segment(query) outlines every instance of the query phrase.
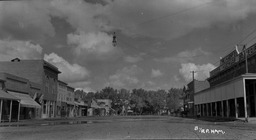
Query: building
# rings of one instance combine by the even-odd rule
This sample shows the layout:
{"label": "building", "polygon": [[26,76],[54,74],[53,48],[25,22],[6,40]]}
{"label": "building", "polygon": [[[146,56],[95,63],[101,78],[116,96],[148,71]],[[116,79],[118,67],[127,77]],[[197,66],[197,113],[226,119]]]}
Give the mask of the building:
{"label": "building", "polygon": [[[20,114],[18,113],[18,109],[20,105],[18,101],[19,101],[19,99],[15,97],[8,93],[7,92],[5,89],[5,80],[1,79],[0,80],[0,122],[8,122],[15,121],[15,120],[19,121],[19,116],[17,115],[15,114]],[[14,116],[13,114],[13,110],[16,110]]]}
{"label": "building", "polygon": [[87,116],[87,113],[88,105],[87,101],[83,100],[85,98],[85,94],[82,93],[84,92],[80,93],[76,91],[75,94],[74,101],[75,105],[75,109],[74,116],[76,117]]}
{"label": "building", "polygon": [[67,116],[71,117],[74,117],[75,104],[74,99],[75,95],[74,92],[74,88],[69,86],[67,86],[67,98],[66,96],[67,104],[67,111],[69,115]]}
{"label": "building", "polygon": [[189,116],[194,116],[196,112],[194,110],[194,94],[202,90],[209,88],[210,86],[208,81],[202,81],[195,80],[191,81],[191,82],[187,84],[187,87],[185,91],[184,92],[183,100],[184,112],[186,112],[186,115]]}
{"label": "building", "polygon": [[69,112],[68,114],[67,112],[67,94],[68,96],[67,86],[68,84],[62,81],[58,80],[58,86],[57,101],[57,116],[60,117],[68,117]]}
{"label": "building", "polygon": [[227,117],[238,118],[242,118],[246,120],[256,117],[256,73],[256,43],[250,47],[246,49],[240,50],[236,47],[234,51],[233,51],[223,58],[220,59],[220,65],[215,69],[210,72],[210,77],[206,80],[208,80],[210,84],[210,88],[204,90],[199,92],[195,93],[194,99],[196,112],[199,112],[202,116]]}
{"label": "building", "polygon": [[21,60],[17,58],[10,61],[0,61],[0,72],[5,72],[21,77],[25,78],[32,82],[40,85],[40,91],[41,89],[42,96],[38,95],[34,98],[39,98],[41,102],[40,103],[42,107],[41,111],[40,109],[40,114],[41,118],[44,118],[55,117],[56,115],[57,90],[58,79],[58,75],[60,72],[57,67],[56,67],[49,63],[44,60]]}
{"label": "building", "polygon": [[100,112],[100,116],[106,116],[110,115],[110,112],[112,108],[111,107],[112,100],[108,99],[98,99],[96,100],[98,105],[99,105],[101,109]]}
{"label": "building", "polygon": [[[42,105],[38,104],[38,99],[36,99],[37,94],[41,95],[40,87],[41,86],[37,84],[32,82],[24,78],[16,76],[11,74],[5,73],[0,73],[0,79],[2,79],[6,82],[3,83],[4,91],[11,95],[17,99],[10,102],[10,105],[12,105],[11,110],[12,114],[7,116],[12,116],[8,118],[11,120],[9,121],[17,121],[25,119],[31,119],[40,117],[39,110],[40,110]],[[4,109],[8,108],[9,105],[8,100],[4,105]],[[6,120],[6,117],[3,116],[3,119]]]}

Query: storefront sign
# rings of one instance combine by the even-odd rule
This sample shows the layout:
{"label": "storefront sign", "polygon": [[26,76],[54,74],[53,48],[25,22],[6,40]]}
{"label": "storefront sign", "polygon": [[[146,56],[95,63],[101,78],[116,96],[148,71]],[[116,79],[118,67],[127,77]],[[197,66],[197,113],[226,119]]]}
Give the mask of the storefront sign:
{"label": "storefront sign", "polygon": [[[229,54],[220,60],[220,66],[210,72],[210,76],[213,76],[226,69],[234,65],[235,63],[243,61],[245,57],[245,55],[243,51],[239,53],[238,50],[235,50],[233,51]],[[255,53],[256,55],[256,44],[254,44],[254,45],[250,47],[245,51],[247,55],[247,59],[248,58],[254,55]]]}

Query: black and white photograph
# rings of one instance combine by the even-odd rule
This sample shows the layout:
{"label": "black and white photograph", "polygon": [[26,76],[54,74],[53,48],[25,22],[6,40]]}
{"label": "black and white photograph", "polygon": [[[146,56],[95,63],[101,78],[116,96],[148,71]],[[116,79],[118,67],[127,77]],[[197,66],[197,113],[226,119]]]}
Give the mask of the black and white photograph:
{"label": "black and white photograph", "polygon": [[118,140],[203,139],[256,139],[256,0],[4,0],[0,0],[0,140],[7,140]]}

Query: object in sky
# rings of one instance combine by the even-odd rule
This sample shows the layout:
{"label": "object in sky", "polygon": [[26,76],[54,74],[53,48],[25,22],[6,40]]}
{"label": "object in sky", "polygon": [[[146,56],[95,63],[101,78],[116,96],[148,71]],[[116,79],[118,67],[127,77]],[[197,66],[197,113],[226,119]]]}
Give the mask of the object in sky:
{"label": "object in sky", "polygon": [[112,43],[114,47],[118,44],[117,43],[115,32],[114,33],[113,35],[113,39]]}

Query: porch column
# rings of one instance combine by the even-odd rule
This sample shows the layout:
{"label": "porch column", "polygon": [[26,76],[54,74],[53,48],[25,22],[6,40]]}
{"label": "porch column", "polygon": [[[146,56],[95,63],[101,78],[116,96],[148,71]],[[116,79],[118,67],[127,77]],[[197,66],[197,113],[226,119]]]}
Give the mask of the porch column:
{"label": "porch column", "polygon": [[212,110],[212,103],[210,103],[210,114],[211,118],[213,116],[212,113],[213,115]]}
{"label": "porch column", "polygon": [[224,116],[224,110],[223,105],[223,101],[221,101],[221,109],[222,107],[221,112],[222,110],[221,115],[223,118]]}
{"label": "porch column", "polygon": [[216,118],[218,114],[217,106],[217,102],[215,102],[215,114]]}
{"label": "porch column", "polygon": [[20,119],[20,103],[19,101],[18,110],[18,116],[17,121],[21,120]]}
{"label": "porch column", "polygon": [[204,104],[202,104],[202,116],[205,116],[204,108]]}
{"label": "porch column", "polygon": [[226,112],[227,116],[228,118],[229,116],[229,103],[227,99],[226,101],[226,105],[227,111],[226,109],[227,113]]}
{"label": "porch column", "polygon": [[11,99],[10,108],[10,113],[9,118],[9,122],[11,122],[12,114],[12,101]]}
{"label": "porch column", "polygon": [[3,100],[1,98],[0,101],[0,107],[1,105],[0,110],[0,122],[1,124],[2,112]]}
{"label": "porch column", "polygon": [[243,79],[243,83],[244,97],[244,106],[245,110],[244,108],[245,112],[245,121],[248,121],[247,106],[247,102],[246,97],[247,94],[246,93],[246,83],[245,79]]}
{"label": "porch column", "polygon": [[237,102],[237,98],[235,98],[235,115],[237,119],[238,117],[238,109]]}
{"label": "porch column", "polygon": [[206,103],[206,116],[209,116],[209,112],[208,107],[209,109],[208,104],[209,103]]}

